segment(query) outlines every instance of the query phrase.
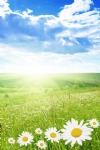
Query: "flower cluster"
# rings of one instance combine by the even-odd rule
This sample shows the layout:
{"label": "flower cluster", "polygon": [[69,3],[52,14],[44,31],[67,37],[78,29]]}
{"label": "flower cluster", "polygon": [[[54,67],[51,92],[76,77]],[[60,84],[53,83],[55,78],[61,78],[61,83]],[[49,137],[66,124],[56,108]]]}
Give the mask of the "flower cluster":
{"label": "flower cluster", "polygon": [[[59,132],[55,126],[53,129],[53,127],[46,129],[46,130],[43,134],[43,131],[39,128],[38,127],[35,131],[35,133],[39,135],[44,134],[45,136],[45,140],[43,139],[41,139],[35,143],[36,146],[41,149],[45,149],[47,146],[47,142],[45,141],[51,141],[51,143],[54,142],[59,142],[61,140],[65,140],[65,145],[68,145],[66,144],[71,143],[72,148],[76,142],[77,143],[80,145],[82,145],[82,142],[86,140],[91,140],[92,138],[91,139],[91,134],[93,130],[93,128],[97,128],[99,126],[99,122],[95,119],[93,119],[89,120],[86,124],[82,119],[79,124],[78,121],[72,118],[71,121],[67,121],[63,128],[62,128]],[[20,146],[27,146],[27,145],[32,143],[34,141],[34,137],[31,133],[27,132],[25,132],[23,131],[21,135],[19,135],[17,142]],[[11,138],[8,139],[8,141],[10,144],[14,144],[15,143],[15,139],[11,137]]]}

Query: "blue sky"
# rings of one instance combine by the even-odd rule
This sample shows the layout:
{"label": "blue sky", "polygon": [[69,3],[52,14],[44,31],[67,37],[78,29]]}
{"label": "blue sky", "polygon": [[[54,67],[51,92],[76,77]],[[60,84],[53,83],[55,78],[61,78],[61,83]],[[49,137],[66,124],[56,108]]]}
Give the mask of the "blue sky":
{"label": "blue sky", "polygon": [[[48,14],[49,15],[54,14],[52,15],[57,15],[57,13],[61,10],[61,6],[62,8],[66,3],[66,1],[64,0],[58,0],[60,1],[54,0],[36,0],[38,1],[34,0],[8,0],[8,1],[10,4],[10,8],[13,10],[19,10],[23,11],[27,8],[31,8],[29,9],[33,10],[33,14],[35,15],[39,15],[43,14],[44,15]],[[67,3],[70,4],[74,1],[72,0],[68,0]]]}
{"label": "blue sky", "polygon": [[0,0],[0,72],[31,73],[53,73],[57,72],[61,73],[66,72],[100,72],[100,11],[100,5],[99,0],[40,0],[34,1],[36,0]]}

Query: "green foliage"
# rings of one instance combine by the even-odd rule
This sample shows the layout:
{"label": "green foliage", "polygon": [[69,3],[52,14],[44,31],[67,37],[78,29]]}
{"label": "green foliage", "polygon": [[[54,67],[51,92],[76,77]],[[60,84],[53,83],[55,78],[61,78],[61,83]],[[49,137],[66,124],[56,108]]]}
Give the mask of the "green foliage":
{"label": "green foliage", "polygon": [[[59,131],[66,122],[72,118],[77,119],[79,121],[83,119],[86,121],[95,118],[100,122],[100,109],[99,111],[100,105],[100,74],[66,74],[50,75],[42,77],[30,77],[21,75],[9,74],[0,74],[0,102],[2,118],[1,123],[1,140],[2,138],[1,146],[1,150],[38,150],[34,143],[40,139],[44,139],[45,140],[43,135],[39,136],[34,133],[35,129],[39,127],[45,131],[47,128],[56,126]],[[68,149],[77,150],[99,150],[100,142],[100,127],[94,131],[92,135],[92,140],[90,141],[83,142],[83,146],[79,146],[76,144],[72,149],[69,143],[66,147],[63,140],[59,144],[55,143],[52,144],[48,141],[48,150],[64,150]],[[21,147],[17,144],[11,145],[8,142],[8,138],[11,137],[18,139],[18,135],[22,133],[22,131],[28,131],[32,133],[35,138],[33,143],[27,147]]]}

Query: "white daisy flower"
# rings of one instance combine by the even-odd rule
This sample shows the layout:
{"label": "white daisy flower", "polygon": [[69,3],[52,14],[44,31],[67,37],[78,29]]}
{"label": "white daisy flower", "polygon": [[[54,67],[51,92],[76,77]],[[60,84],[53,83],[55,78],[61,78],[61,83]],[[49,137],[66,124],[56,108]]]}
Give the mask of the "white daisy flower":
{"label": "white daisy flower", "polygon": [[46,130],[45,134],[45,138],[46,138],[52,142],[54,141],[55,142],[59,142],[59,141],[61,138],[60,134],[57,130],[56,128],[50,128]]}
{"label": "white daisy flower", "polygon": [[46,144],[43,140],[39,140],[36,144],[38,148],[43,149],[44,149],[48,146]]}
{"label": "white daisy flower", "polygon": [[12,138],[8,138],[8,141],[10,144],[14,144],[15,142],[14,138],[10,137]]}
{"label": "white daisy flower", "polygon": [[64,129],[61,129],[62,133],[63,131],[62,135],[62,139],[67,141],[64,143],[67,144],[70,142],[71,142],[71,146],[73,147],[76,142],[80,145],[82,145],[82,141],[89,140],[93,139],[90,137],[90,135],[93,130],[93,129],[90,128],[86,125],[88,125],[87,123],[83,124],[84,121],[82,120],[79,125],[78,123],[79,122],[73,119],[72,118],[70,123],[70,121],[66,122],[66,125],[64,125]]}
{"label": "white daisy flower", "polygon": [[96,128],[99,126],[99,121],[98,123],[97,119],[91,119],[89,122],[89,125],[90,123],[91,127]]}
{"label": "white daisy flower", "polygon": [[23,131],[21,135],[19,137],[17,142],[21,145],[19,146],[25,145],[26,146],[32,142],[34,137],[33,137],[31,133],[27,132],[25,132]]}
{"label": "white daisy flower", "polygon": [[35,131],[36,134],[42,134],[44,132],[39,128],[38,127]]}

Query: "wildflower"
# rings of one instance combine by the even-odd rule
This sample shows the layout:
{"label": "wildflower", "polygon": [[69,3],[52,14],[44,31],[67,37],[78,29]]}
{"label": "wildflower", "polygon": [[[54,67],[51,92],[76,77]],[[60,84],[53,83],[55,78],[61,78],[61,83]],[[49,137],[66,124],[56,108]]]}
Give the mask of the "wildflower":
{"label": "wildflower", "polygon": [[63,132],[62,135],[62,139],[66,140],[65,144],[68,144],[70,141],[71,143],[72,148],[76,142],[80,145],[82,145],[82,141],[89,140],[93,139],[90,137],[90,135],[93,129],[89,128],[87,125],[87,123],[83,124],[84,121],[82,120],[79,125],[78,123],[79,122],[73,119],[72,118],[70,123],[70,121],[66,122],[66,125],[64,125],[64,129],[60,130]]}
{"label": "wildflower", "polygon": [[31,133],[27,132],[24,132],[23,130],[22,135],[20,135],[17,142],[21,145],[19,146],[25,145],[26,146],[31,143],[34,137],[33,137]]}
{"label": "wildflower", "polygon": [[55,142],[59,142],[60,138],[61,138],[60,134],[57,130],[56,128],[50,128],[46,130],[45,134],[45,138],[46,138],[52,142],[55,141]]}
{"label": "wildflower", "polygon": [[10,137],[12,138],[8,138],[8,141],[10,144],[14,144],[15,142],[14,138]]}
{"label": "wildflower", "polygon": [[43,149],[44,149],[48,146],[46,144],[43,140],[39,140],[36,144],[38,148]]}
{"label": "wildflower", "polygon": [[36,134],[42,134],[43,133],[41,129],[39,128],[38,127],[35,131]]}
{"label": "wildflower", "polygon": [[96,120],[98,119],[92,119],[89,121],[89,125],[90,123],[91,127],[96,128],[98,128],[99,124],[100,123]]}

